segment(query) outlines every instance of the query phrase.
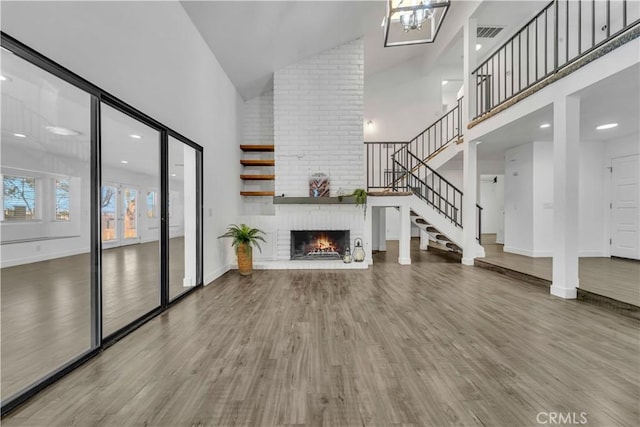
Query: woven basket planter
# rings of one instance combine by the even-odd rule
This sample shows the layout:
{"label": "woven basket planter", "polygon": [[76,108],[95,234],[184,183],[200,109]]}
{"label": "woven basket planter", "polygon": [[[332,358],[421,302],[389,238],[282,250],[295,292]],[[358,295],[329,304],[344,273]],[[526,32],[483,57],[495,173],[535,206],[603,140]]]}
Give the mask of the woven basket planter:
{"label": "woven basket planter", "polygon": [[238,268],[240,275],[248,275],[252,274],[253,270],[252,255],[252,248],[247,245],[240,244],[237,248],[237,256]]}

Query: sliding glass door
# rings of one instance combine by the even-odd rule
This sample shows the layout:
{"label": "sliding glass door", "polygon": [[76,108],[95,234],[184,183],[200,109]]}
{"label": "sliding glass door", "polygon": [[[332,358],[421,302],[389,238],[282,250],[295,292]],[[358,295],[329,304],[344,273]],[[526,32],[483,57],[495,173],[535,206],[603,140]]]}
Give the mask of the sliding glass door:
{"label": "sliding glass door", "polygon": [[158,216],[143,215],[143,210],[149,212],[148,198],[139,196],[160,188],[160,153],[161,141],[159,132],[137,120],[103,103],[101,107],[102,211],[102,294],[103,336],[107,336],[126,326],[147,313],[160,306],[161,283],[160,224]]}
{"label": "sliding glass door", "polygon": [[1,286],[1,355],[1,396],[2,402],[92,349],[92,315],[91,292],[92,280],[91,243],[91,98],[89,94],[3,49],[1,54],[2,130],[0,176],[3,190],[0,216]]}
{"label": "sliding glass door", "polygon": [[0,163],[0,182],[3,188],[0,215],[0,323],[0,369],[1,409],[3,414],[138,326],[170,307],[173,300],[202,285],[201,200],[202,147],[56,64],[3,33],[0,83],[2,91]]}

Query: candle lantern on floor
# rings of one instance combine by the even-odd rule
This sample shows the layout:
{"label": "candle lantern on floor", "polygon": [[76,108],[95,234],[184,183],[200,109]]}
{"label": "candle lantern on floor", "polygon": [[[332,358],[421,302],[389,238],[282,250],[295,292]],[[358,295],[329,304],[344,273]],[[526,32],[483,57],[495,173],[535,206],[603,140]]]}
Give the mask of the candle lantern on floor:
{"label": "candle lantern on floor", "polygon": [[356,238],[354,242],[355,246],[355,247],[352,253],[353,260],[356,262],[360,262],[364,261],[365,256],[365,252],[363,247],[362,245],[362,241],[360,238]]}
{"label": "candle lantern on floor", "polygon": [[346,263],[350,263],[352,262],[352,258],[349,247],[347,245],[343,258],[343,262]]}

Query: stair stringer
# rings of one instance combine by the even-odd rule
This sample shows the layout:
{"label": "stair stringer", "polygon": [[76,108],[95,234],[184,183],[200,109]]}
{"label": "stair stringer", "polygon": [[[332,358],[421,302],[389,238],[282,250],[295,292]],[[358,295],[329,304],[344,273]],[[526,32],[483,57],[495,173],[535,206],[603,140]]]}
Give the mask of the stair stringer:
{"label": "stair stringer", "polygon": [[441,167],[454,157],[455,157],[457,153],[463,151],[463,145],[457,143],[457,140],[452,140],[442,149],[441,149],[426,159],[425,163],[430,167],[435,170]]}
{"label": "stair stringer", "polygon": [[[463,248],[464,238],[463,229],[457,226],[452,222],[424,201],[415,195],[411,195],[409,203],[410,208],[430,225],[437,229],[439,233],[445,236],[458,247]],[[475,257],[485,257],[485,252],[483,247],[476,242],[475,245]],[[417,224],[421,228],[427,228],[421,226]]]}

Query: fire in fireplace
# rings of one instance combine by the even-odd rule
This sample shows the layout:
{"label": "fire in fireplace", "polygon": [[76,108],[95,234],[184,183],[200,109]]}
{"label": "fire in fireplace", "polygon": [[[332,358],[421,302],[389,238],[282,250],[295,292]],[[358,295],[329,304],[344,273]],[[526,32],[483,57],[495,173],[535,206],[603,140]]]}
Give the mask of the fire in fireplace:
{"label": "fire in fireplace", "polygon": [[350,235],[348,230],[305,230],[303,231],[291,231],[291,260],[332,260],[341,259],[345,252],[349,244]]}

